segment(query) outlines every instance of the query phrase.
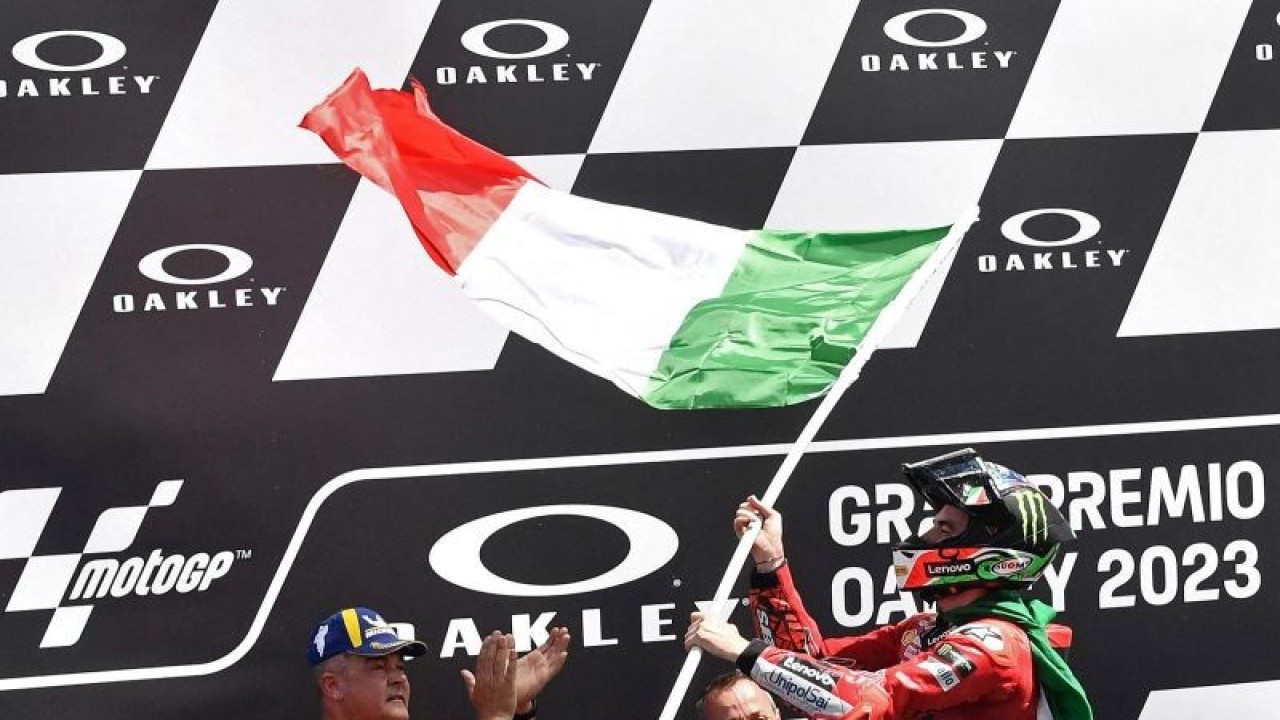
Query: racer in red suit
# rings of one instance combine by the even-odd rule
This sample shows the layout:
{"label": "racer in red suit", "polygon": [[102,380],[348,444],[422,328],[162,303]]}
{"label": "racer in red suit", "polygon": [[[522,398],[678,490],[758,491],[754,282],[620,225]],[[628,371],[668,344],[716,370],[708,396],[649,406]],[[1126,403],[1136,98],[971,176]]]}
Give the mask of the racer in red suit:
{"label": "racer in red suit", "polygon": [[1056,554],[1060,542],[1075,538],[1067,523],[1031,482],[1009,469],[984,461],[968,449],[905,466],[906,476],[936,511],[933,529],[894,548],[899,586],[937,603],[939,613],[923,613],[857,637],[824,638],[806,610],[793,582],[782,547],[782,515],[751,497],[738,508],[734,526],[740,536],[754,519],[763,523],[751,549],[756,568],[752,575],[751,608],[758,640],[745,641],[734,626],[704,613],[695,613],[684,643],[735,663],[762,686],[805,715],[820,720],[894,720],[912,718],[946,720],[1087,720],[1093,716],[1081,687],[1050,643],[1069,644],[1069,630],[1047,624],[1054,611],[1036,600],[1028,602],[1015,590],[1031,586]]}

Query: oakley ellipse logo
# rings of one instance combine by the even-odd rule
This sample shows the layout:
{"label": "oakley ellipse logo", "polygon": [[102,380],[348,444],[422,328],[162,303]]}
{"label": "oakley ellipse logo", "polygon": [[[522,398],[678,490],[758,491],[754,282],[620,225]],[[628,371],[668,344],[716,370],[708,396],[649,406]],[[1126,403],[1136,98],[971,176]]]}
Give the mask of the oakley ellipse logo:
{"label": "oakley ellipse logo", "polygon": [[[16,61],[27,68],[53,74],[43,77],[0,79],[0,99],[19,98],[90,96],[112,96],[150,93],[158,75],[113,75],[107,76],[83,74],[76,78],[73,74],[99,70],[118,63],[126,57],[127,49],[122,41],[105,33],[75,29],[43,32],[26,37],[12,46],[11,53]],[[46,44],[51,41],[65,48],[68,44],[79,45],[86,51],[72,56],[78,60],[85,57],[92,57],[84,62],[63,63],[50,58],[59,56]]]}
{"label": "oakley ellipse logo", "polygon": [[[473,27],[461,35],[461,45],[474,54],[496,59],[509,60],[526,59],[545,56],[563,49],[569,42],[569,35],[563,28],[548,22],[529,19],[508,19],[487,22]],[[539,47],[523,52],[506,52],[494,49],[488,44],[487,35],[494,29],[515,25],[526,26],[543,33],[543,42]]]}
{"label": "oakley ellipse logo", "polygon": [[[943,8],[927,8],[901,13],[889,19],[882,28],[887,37],[898,44],[917,49],[913,52],[865,53],[858,58],[862,72],[941,72],[1006,70],[1010,68],[1019,51],[1012,49],[996,49],[987,41],[977,49],[964,50],[957,47],[978,41],[987,33],[988,25],[984,19],[970,12]],[[942,38],[932,40],[919,37],[916,33],[923,29],[917,24],[915,33],[911,29],[912,22],[927,17],[941,17],[962,24],[958,31],[948,29],[941,32]]]}
{"label": "oakley ellipse logo", "polygon": [[[250,270],[254,261],[246,252],[225,245],[196,243],[174,246],[155,251],[144,257],[138,264],[139,272],[146,277],[158,282],[175,285],[204,285],[222,282],[242,276]],[[174,255],[189,251],[206,251],[220,254],[227,262],[227,267],[222,271],[212,276],[185,278],[176,276],[164,269],[164,263]]]}
{"label": "oakley ellipse logo", "polygon": [[[885,23],[884,32],[891,39],[901,44],[925,48],[951,47],[971,42],[983,36],[987,29],[987,23],[980,17],[972,13],[953,9],[931,8],[906,12],[895,16]],[[951,39],[935,41],[923,40],[913,35],[908,29],[908,25],[912,20],[929,15],[942,15],[954,18],[962,22],[965,27],[960,34]]]}
{"label": "oakley ellipse logo", "polygon": [[[125,44],[113,36],[102,33],[82,30],[60,30],[35,34],[17,42],[12,49],[12,56],[19,62],[33,69],[54,72],[74,72],[96,70],[113,64],[123,59],[127,51]],[[75,37],[87,39],[97,44],[99,48],[99,54],[97,58],[88,62],[76,65],[63,65],[44,60],[39,53],[41,44],[52,38]]]}
{"label": "oakley ellipse logo", "polygon": [[[254,260],[247,252],[226,245],[206,243],[192,243],[163,248],[148,254],[139,261],[137,268],[141,275],[155,282],[172,286],[205,286],[219,284],[245,276],[254,265]],[[112,308],[115,313],[148,312],[162,312],[170,310],[192,310],[276,306],[286,288],[251,285],[243,287],[156,291],[141,293],[120,293],[112,296]],[[181,276],[165,268],[166,262],[175,256],[193,251],[214,253],[221,256],[227,265],[216,273]]]}
{"label": "oakley ellipse logo", "polygon": [[[598,62],[536,62],[537,58],[544,58],[565,48],[570,43],[570,36],[565,29],[553,23],[539,20],[516,18],[491,21],[474,26],[463,33],[460,39],[462,46],[473,54],[500,62],[472,65],[456,66],[446,65],[437,67],[435,72],[436,82],[441,85],[504,84],[590,82],[602,64]],[[490,32],[505,27],[531,28],[540,38],[540,44],[529,50],[509,51],[495,49],[490,42]]]}
{"label": "oakley ellipse logo", "polygon": [[[1001,232],[1004,237],[1012,242],[1031,247],[1052,248],[1078,244],[1096,236],[1101,228],[1101,223],[1095,216],[1082,211],[1065,208],[1041,208],[1020,213],[1008,218],[1001,226]],[[1076,232],[1069,237],[1057,240],[1043,240],[1029,236],[1024,229],[1025,223],[1031,219],[1048,215],[1056,215],[1068,217],[1074,220],[1079,226]]]}
{"label": "oakley ellipse logo", "polygon": [[[1101,240],[1095,241],[1087,250],[1072,247],[1093,239],[1100,233],[1102,225],[1098,218],[1088,212],[1067,208],[1039,208],[1012,215],[1000,225],[1000,232],[1008,241],[1034,250],[1026,250],[978,255],[977,268],[983,273],[1035,271],[1086,270],[1121,267],[1129,251],[1125,248],[1105,247]],[[1028,233],[1026,226],[1031,220],[1047,216],[1065,217],[1073,220],[1078,227],[1069,236],[1057,239],[1035,237]]]}
{"label": "oakley ellipse logo", "polygon": [[[591,592],[621,585],[643,577],[663,567],[676,553],[679,543],[676,532],[664,522],[644,513],[610,506],[566,504],[530,507],[493,514],[469,522],[442,536],[429,551],[429,564],[440,577],[456,585],[482,593],[523,597],[546,597]],[[543,585],[517,582],[496,575],[483,565],[480,555],[483,544],[497,532],[515,523],[530,519],[565,515],[592,518],[612,524],[625,534],[631,546],[628,554],[617,566],[597,576],[570,583]]]}

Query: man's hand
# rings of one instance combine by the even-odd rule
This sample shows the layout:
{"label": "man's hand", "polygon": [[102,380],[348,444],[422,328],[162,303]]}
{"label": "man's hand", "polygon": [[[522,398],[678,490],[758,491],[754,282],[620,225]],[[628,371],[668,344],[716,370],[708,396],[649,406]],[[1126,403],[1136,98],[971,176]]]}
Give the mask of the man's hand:
{"label": "man's hand", "polygon": [[465,669],[460,672],[478,720],[511,720],[516,710],[516,682],[518,662],[513,637],[495,631],[484,639],[477,659],[474,673]]}
{"label": "man's hand", "polygon": [[725,621],[720,620],[709,614],[695,611],[691,616],[691,623],[684,640],[684,646],[687,651],[696,646],[717,657],[732,662],[747,648],[749,642],[743,638],[735,626]]}
{"label": "man's hand", "polygon": [[517,710],[524,713],[529,709],[529,705],[551,679],[559,673],[567,660],[570,637],[568,629],[563,627],[552,627],[546,642],[536,649],[528,653],[518,661],[516,682]]}
{"label": "man's hand", "polygon": [[761,570],[773,570],[767,565],[779,563],[785,556],[783,544],[783,522],[781,513],[763,503],[755,495],[750,495],[736,510],[734,518],[734,531],[738,537],[742,537],[751,521],[758,520],[762,522],[761,530],[754,540],[751,552],[753,560]]}

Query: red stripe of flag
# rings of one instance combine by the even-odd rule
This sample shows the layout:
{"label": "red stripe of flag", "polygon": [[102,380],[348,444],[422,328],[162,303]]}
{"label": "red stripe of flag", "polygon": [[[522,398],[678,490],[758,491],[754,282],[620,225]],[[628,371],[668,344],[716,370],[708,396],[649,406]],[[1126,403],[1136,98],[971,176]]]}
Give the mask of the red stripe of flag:
{"label": "red stripe of flag", "polygon": [[412,93],[393,90],[373,90],[362,70],[356,68],[342,85],[306,115],[299,126],[317,133],[344,163],[397,197],[424,247],[439,267],[452,274],[506,208],[523,182],[537,179],[508,158],[462,135],[439,119],[429,107],[425,90],[414,80]]}

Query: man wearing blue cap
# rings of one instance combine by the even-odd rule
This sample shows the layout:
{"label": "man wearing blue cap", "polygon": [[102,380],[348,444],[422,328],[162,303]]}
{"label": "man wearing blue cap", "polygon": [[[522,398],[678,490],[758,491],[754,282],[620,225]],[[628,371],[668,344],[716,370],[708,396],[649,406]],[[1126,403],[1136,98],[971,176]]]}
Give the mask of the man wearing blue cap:
{"label": "man wearing blue cap", "polygon": [[[424,643],[401,635],[399,630],[370,608],[354,607],[338,611],[315,628],[310,639],[309,658],[314,670],[322,705],[322,720],[409,720],[410,683],[405,672],[405,661],[427,652]],[[484,639],[474,672],[463,670],[463,678],[478,720],[532,720],[535,716],[535,696],[559,672],[567,658],[569,636],[566,628],[552,628],[548,641],[522,658],[517,658],[512,636],[494,632]]]}

